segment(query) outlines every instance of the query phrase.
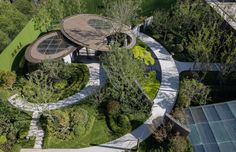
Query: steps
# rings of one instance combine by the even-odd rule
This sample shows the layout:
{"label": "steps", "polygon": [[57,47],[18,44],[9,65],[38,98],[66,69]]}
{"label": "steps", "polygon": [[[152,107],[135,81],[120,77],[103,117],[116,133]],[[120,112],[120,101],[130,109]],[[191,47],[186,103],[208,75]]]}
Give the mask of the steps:
{"label": "steps", "polygon": [[32,120],[30,125],[30,129],[28,135],[28,137],[32,136],[36,137],[35,142],[34,148],[37,149],[42,149],[43,140],[44,136],[44,132],[39,125],[40,112],[36,111],[35,111],[32,116]]}

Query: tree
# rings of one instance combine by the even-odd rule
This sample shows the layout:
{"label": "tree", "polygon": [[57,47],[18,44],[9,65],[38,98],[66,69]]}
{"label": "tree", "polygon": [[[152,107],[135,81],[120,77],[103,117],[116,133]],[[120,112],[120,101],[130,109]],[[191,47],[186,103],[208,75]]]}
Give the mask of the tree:
{"label": "tree", "polygon": [[60,23],[61,20],[65,17],[81,13],[82,12],[85,10],[84,6],[81,0],[48,0],[44,1],[40,4],[39,11],[38,15],[34,18],[36,29],[44,30],[42,29],[46,28],[46,30],[51,30]]}
{"label": "tree", "polygon": [[121,109],[127,113],[141,111],[148,111],[150,107],[151,103],[145,100],[143,102],[143,95],[135,82],[137,82],[135,81],[141,82],[144,74],[143,67],[137,59],[134,59],[130,51],[126,49],[117,47],[118,46],[112,46],[111,51],[106,54],[102,57],[102,65],[107,74],[109,83],[108,90],[109,95],[115,100],[119,101],[121,104]]}
{"label": "tree", "polygon": [[18,85],[19,90],[22,94],[25,99],[33,103],[47,103],[53,99],[51,99],[52,97],[54,92],[54,88],[53,87],[52,82],[47,75],[40,70],[38,70],[36,71],[31,73],[27,75],[27,79],[23,78],[20,79]]}
{"label": "tree", "polygon": [[198,32],[194,33],[193,32],[188,36],[189,42],[187,42],[187,50],[194,60],[195,65],[194,68],[196,68],[196,64],[199,64],[201,68],[202,66],[203,68],[203,70],[209,70],[209,63],[213,62],[216,60],[217,56],[216,54],[218,53],[220,49],[220,45],[221,41],[220,42],[221,33],[218,29],[217,23],[212,25],[203,25],[201,29]]}
{"label": "tree", "polygon": [[210,92],[210,89],[202,83],[199,82],[193,79],[189,80],[187,79],[182,81],[181,80],[179,96],[178,101],[178,105],[185,108],[190,106],[191,104],[196,105],[202,105],[206,104],[207,100],[208,100],[208,96]]}
{"label": "tree", "polygon": [[226,39],[224,43],[222,44],[223,46],[223,50],[221,54],[221,69],[222,75],[228,77],[226,76],[230,76],[231,73],[236,71],[236,35],[235,37],[234,33],[229,33],[231,34],[226,34],[225,39]]}
{"label": "tree", "polygon": [[13,4],[20,12],[27,16],[29,17],[27,18],[31,19],[32,16],[35,15],[36,11],[36,8],[33,2],[31,1],[33,0],[16,0]]}
{"label": "tree", "polygon": [[27,19],[26,16],[16,9],[10,2],[6,1],[0,1],[0,44],[4,44],[0,46],[0,48],[1,50],[5,48],[10,41],[13,40],[16,35],[17,34],[19,33],[26,23]]}
{"label": "tree", "polygon": [[0,30],[0,54],[7,45],[8,44],[10,43],[10,39],[7,34]]}
{"label": "tree", "polygon": [[136,18],[139,11],[141,11],[141,8],[142,0],[116,0],[112,1],[108,0],[104,0],[103,3],[105,7],[105,12],[104,10],[105,15],[113,19],[119,23],[127,25],[131,25],[132,21]]}

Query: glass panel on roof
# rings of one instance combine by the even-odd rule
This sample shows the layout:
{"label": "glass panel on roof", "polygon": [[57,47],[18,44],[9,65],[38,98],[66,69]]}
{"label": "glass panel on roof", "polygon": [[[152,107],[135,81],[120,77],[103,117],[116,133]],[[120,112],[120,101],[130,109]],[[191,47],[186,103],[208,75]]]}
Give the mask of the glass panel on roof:
{"label": "glass panel on roof", "polygon": [[198,123],[207,122],[207,120],[203,111],[201,107],[197,107],[199,108],[194,108],[190,109],[191,112],[195,123]]}
{"label": "glass panel on roof", "polygon": [[230,102],[229,101],[228,105],[235,117],[236,117],[236,102],[234,101]]}
{"label": "glass panel on roof", "polygon": [[197,130],[196,125],[188,125],[188,126],[191,131],[189,135],[190,140],[192,145],[197,145],[201,144],[201,140]]}
{"label": "glass panel on roof", "polygon": [[218,145],[221,152],[236,152],[236,149],[233,143],[231,142],[226,142],[222,143],[219,143]]}
{"label": "glass panel on roof", "polygon": [[193,121],[192,115],[190,111],[190,109],[186,109],[185,112],[187,120],[187,123],[190,124],[194,124],[194,119]]}
{"label": "glass panel on roof", "polygon": [[202,106],[204,113],[205,111],[205,115],[207,119],[209,122],[212,121],[216,121],[220,120],[220,118],[214,106],[204,106],[203,108]]}
{"label": "glass panel on roof", "polygon": [[197,146],[193,146],[193,148],[194,152],[205,152],[203,145],[195,145]]}
{"label": "glass panel on roof", "polygon": [[224,127],[223,123],[221,122],[212,122],[211,121],[210,126],[215,137],[217,142],[223,142],[230,141],[231,139],[226,130]]}
{"label": "glass panel on roof", "polygon": [[204,148],[206,152],[220,152],[220,150],[217,144],[216,143],[214,144],[208,144],[204,145]]}
{"label": "glass panel on roof", "polygon": [[50,54],[55,54],[59,52],[64,51],[67,47],[71,46],[68,42],[64,41],[65,40],[58,36],[54,36],[52,37],[51,37],[45,40],[38,45],[38,50],[40,53],[49,55]]}
{"label": "glass panel on roof", "polygon": [[216,141],[211,129],[209,125],[207,124],[197,124],[196,126],[201,140],[202,140],[203,143],[215,143]]}
{"label": "glass panel on roof", "polygon": [[230,120],[228,121],[224,121],[223,123],[225,128],[232,139],[232,140],[236,140],[236,120]]}
{"label": "glass panel on roof", "polygon": [[215,107],[217,111],[217,112],[222,120],[227,119],[234,119],[235,118],[227,104],[216,104]]}

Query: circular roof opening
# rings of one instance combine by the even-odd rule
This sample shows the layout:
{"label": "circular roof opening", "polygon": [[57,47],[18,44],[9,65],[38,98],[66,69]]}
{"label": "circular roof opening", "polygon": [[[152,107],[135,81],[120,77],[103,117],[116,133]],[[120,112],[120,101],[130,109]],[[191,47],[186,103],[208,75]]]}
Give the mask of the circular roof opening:
{"label": "circular roof opening", "polygon": [[66,38],[62,35],[60,31],[55,31],[57,32],[51,32],[44,35],[38,39],[28,47],[25,53],[25,57],[29,62],[34,63],[39,63],[45,60],[60,59],[74,51],[79,47],[82,47],[80,46],[76,46],[72,43]]}
{"label": "circular roof opening", "polygon": [[76,44],[92,49],[96,50],[105,51],[109,51],[110,49],[109,45],[107,41],[107,36],[111,35],[117,32],[117,30],[128,35],[131,39],[131,43],[125,48],[131,48],[135,45],[136,41],[136,38],[129,26],[124,25],[105,17],[100,16],[92,14],[79,14],[77,15],[71,16],[64,19],[61,23],[61,31],[63,35]]}
{"label": "circular roof opening", "polygon": [[97,29],[101,29],[106,30],[107,29],[108,30],[112,28],[112,24],[107,21],[106,21],[99,19],[91,19],[88,21],[88,25],[89,25],[94,28]]}
{"label": "circular roof opening", "polygon": [[42,41],[37,47],[37,51],[42,54],[50,55],[58,53],[64,50],[70,46],[71,46],[64,38],[63,40],[62,36],[57,34],[57,35],[50,37]]}

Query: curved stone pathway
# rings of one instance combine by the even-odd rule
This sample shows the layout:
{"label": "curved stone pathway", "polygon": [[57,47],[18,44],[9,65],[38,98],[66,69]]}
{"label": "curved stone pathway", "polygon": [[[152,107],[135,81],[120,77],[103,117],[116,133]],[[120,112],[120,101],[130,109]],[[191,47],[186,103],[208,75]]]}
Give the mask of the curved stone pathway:
{"label": "curved stone pathway", "polygon": [[176,66],[175,62],[171,55],[167,52],[165,48],[153,39],[145,34],[139,33],[139,37],[142,41],[148,45],[155,55],[158,60],[156,61],[160,63],[162,72],[161,74],[162,80],[160,89],[155,99],[154,98],[154,103],[152,109],[150,118],[146,121],[140,126],[136,129],[129,133],[113,141],[103,144],[96,146],[86,148],[76,149],[48,149],[40,150],[24,149],[20,151],[25,152],[32,152],[30,151],[41,152],[96,152],[94,151],[101,152],[120,152],[126,149],[131,149],[137,145],[137,140],[143,141],[151,135],[151,133],[149,129],[149,125],[154,123],[156,125],[160,125],[161,122],[159,122],[155,119],[158,117],[163,117],[166,112],[170,112],[174,105],[177,97],[179,85],[179,73]]}
{"label": "curved stone pathway", "polygon": [[8,100],[12,105],[24,111],[34,112],[37,111],[41,112],[47,110],[52,110],[62,108],[78,102],[94,93],[98,88],[103,86],[105,83],[106,78],[105,73],[100,67],[99,61],[97,60],[88,60],[84,61],[87,66],[88,66],[90,75],[89,81],[84,89],[74,95],[67,98],[54,103],[36,104],[28,102],[19,97],[17,94],[10,97]]}
{"label": "curved stone pathway", "polygon": [[61,100],[55,103],[41,104],[34,104],[26,101],[20,98],[19,98],[17,94],[12,96],[8,100],[12,105],[24,111],[33,112],[30,127],[28,134],[28,137],[32,136],[36,137],[35,141],[34,150],[30,150],[35,152],[35,149],[41,149],[42,147],[44,135],[44,131],[42,129],[39,124],[40,113],[46,110],[52,110],[62,108],[81,101],[92,94],[98,89],[104,85],[106,80],[105,72],[100,68],[100,64],[98,60],[87,60],[83,59],[83,62],[88,66],[90,75],[89,81],[84,89],[74,95],[63,100]]}

